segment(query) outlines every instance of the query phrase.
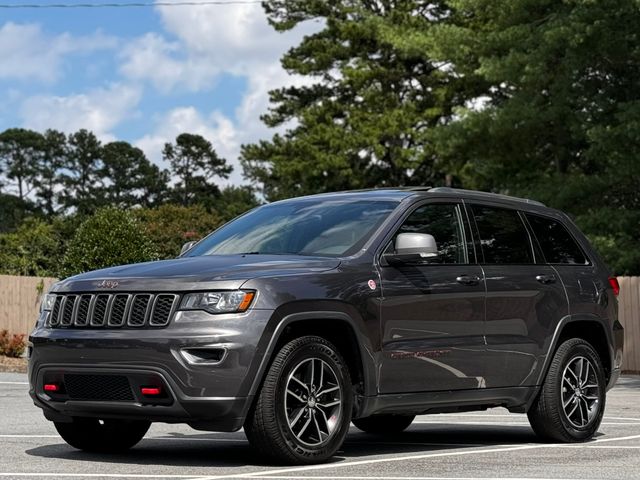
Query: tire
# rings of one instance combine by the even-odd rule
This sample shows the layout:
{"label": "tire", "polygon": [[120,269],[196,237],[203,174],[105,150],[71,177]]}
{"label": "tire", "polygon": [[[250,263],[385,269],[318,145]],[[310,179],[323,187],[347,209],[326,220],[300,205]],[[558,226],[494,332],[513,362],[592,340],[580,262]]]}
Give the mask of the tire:
{"label": "tire", "polygon": [[281,348],[275,357],[266,375],[261,389],[244,425],[245,432],[251,444],[262,456],[277,463],[300,465],[322,462],[332,457],[341,446],[349,429],[353,405],[353,394],[349,371],[338,350],[328,340],[315,336],[304,336],[291,341]]}
{"label": "tire", "polygon": [[94,418],[85,418],[75,417],[71,423],[54,422],[55,428],[64,440],[73,447],[87,452],[106,453],[114,453],[126,451],[135,445],[144,437],[150,426],[150,422],[107,419],[101,420]]}
{"label": "tire", "polygon": [[602,420],[606,401],[606,386],[603,366],[598,354],[588,342],[578,338],[573,338],[562,343],[555,353],[541,391],[528,412],[529,421],[535,433],[542,439],[546,441],[570,443],[587,441],[596,433]]}
{"label": "tire", "polygon": [[416,417],[413,415],[377,415],[353,420],[352,423],[360,430],[367,433],[376,434],[390,434],[399,433],[407,429]]}

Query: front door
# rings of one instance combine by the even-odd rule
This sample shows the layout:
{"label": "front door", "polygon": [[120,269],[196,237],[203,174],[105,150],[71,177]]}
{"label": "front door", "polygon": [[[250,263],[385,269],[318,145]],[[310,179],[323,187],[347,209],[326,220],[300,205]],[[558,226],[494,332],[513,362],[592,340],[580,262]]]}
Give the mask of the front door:
{"label": "front door", "polygon": [[383,360],[381,365],[379,382],[381,393],[402,393],[482,388],[484,384],[483,343],[485,289],[482,269],[477,265],[465,212],[461,203],[441,203],[432,201],[414,208],[395,233],[385,251],[393,251],[397,234],[410,232],[430,234],[436,239],[439,255],[418,264],[391,266],[381,260],[382,301],[381,306]]}

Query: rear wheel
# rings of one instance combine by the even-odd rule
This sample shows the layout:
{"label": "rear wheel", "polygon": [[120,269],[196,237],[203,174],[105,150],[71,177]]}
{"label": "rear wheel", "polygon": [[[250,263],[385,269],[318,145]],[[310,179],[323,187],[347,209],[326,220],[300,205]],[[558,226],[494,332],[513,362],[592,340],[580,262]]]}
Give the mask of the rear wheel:
{"label": "rear wheel", "polygon": [[387,434],[400,433],[409,427],[415,418],[413,415],[378,415],[352,420],[352,423],[360,430],[368,433],[379,434]]}
{"label": "rear wheel", "polygon": [[333,456],[343,442],[349,427],[353,402],[353,395],[349,372],[340,354],[332,344],[321,337],[305,336],[289,342],[277,354],[266,376],[258,397],[245,422],[245,432],[252,445],[262,454],[272,460],[289,464],[305,464],[321,462]]}
{"label": "rear wheel", "polygon": [[125,451],[137,444],[144,437],[150,426],[150,422],[107,419],[101,420],[94,418],[84,418],[76,417],[70,423],[54,422],[55,428],[64,440],[73,447],[82,450],[91,452],[112,453]]}
{"label": "rear wheel", "polygon": [[538,397],[528,413],[529,422],[537,435],[546,440],[560,442],[582,442],[590,439],[598,429],[604,413],[606,394],[604,370],[599,356],[590,344],[582,339],[575,338],[566,341],[560,345],[554,356],[546,378]]}

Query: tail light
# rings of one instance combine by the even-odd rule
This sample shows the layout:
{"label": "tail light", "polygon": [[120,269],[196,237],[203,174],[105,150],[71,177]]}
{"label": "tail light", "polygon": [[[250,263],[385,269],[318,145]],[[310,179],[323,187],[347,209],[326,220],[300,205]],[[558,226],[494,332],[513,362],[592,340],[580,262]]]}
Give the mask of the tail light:
{"label": "tail light", "polygon": [[613,290],[614,295],[617,296],[619,295],[620,289],[619,283],[617,278],[613,276],[612,276],[608,278],[610,286]]}

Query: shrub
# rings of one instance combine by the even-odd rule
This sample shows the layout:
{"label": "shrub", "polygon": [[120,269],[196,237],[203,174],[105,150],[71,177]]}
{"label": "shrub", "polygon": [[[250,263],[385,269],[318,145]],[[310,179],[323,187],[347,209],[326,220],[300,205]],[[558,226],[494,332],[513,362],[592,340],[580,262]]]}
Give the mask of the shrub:
{"label": "shrub", "polygon": [[136,210],[132,213],[141,223],[159,255],[163,260],[177,257],[183,244],[193,240],[199,240],[219,226],[223,221],[217,214],[208,212],[204,207],[195,205],[187,207],[175,205],[164,205],[157,208]]}
{"label": "shrub", "polygon": [[158,256],[153,244],[144,230],[129,211],[108,207],[99,210],[91,217],[82,223],[70,243],[63,261],[63,275],[68,276],[87,271],[119,265],[155,260]]}
{"label": "shrub", "polygon": [[19,334],[9,335],[8,330],[2,330],[0,333],[0,355],[4,355],[10,357],[18,358],[22,356],[26,348],[25,334]]}

